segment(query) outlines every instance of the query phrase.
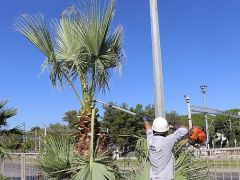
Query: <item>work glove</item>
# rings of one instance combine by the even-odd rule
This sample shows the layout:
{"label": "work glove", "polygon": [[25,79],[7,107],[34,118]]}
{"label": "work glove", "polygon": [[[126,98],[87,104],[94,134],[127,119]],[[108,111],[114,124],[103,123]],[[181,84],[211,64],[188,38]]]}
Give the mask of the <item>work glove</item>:
{"label": "work glove", "polygon": [[145,122],[149,121],[148,120],[148,118],[144,116],[143,115],[142,120]]}

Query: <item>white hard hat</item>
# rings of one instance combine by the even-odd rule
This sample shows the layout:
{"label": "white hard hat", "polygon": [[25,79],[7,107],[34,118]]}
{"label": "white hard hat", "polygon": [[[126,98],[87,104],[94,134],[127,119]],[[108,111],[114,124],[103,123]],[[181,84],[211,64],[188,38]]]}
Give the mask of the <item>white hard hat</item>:
{"label": "white hard hat", "polygon": [[165,118],[159,117],[157,118],[153,121],[152,129],[157,132],[165,132],[169,130],[169,126],[167,120]]}

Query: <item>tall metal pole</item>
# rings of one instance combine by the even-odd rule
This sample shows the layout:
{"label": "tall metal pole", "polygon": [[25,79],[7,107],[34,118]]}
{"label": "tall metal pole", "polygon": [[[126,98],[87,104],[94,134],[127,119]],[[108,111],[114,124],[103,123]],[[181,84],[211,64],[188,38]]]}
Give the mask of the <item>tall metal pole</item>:
{"label": "tall metal pole", "polygon": [[165,117],[164,106],[164,101],[163,82],[162,63],[161,56],[160,39],[159,26],[158,17],[158,13],[157,0],[149,0],[150,4],[150,11],[151,25],[152,45],[153,66],[154,84],[155,112],[155,117]]}
{"label": "tall metal pole", "polygon": [[[207,138],[206,143],[206,149],[209,149],[209,132],[208,123],[208,119],[207,112],[204,113],[205,117],[206,131]],[[203,103],[205,108],[207,108],[206,99],[207,85],[201,85],[200,88],[203,95]]]}
{"label": "tall metal pole", "polygon": [[24,121],[23,124],[23,132],[24,130],[23,137],[23,142],[27,141],[26,140],[26,125]]}

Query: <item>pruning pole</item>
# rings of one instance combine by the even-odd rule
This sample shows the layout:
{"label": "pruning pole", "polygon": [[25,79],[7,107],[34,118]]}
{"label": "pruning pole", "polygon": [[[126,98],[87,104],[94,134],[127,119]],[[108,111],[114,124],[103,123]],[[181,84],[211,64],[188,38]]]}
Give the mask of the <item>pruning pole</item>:
{"label": "pruning pole", "polygon": [[101,104],[102,104],[107,107],[112,108],[125,112],[134,116],[136,116],[136,113],[133,112],[119,107],[112,105],[109,104],[99,100],[95,99],[93,99],[93,102],[97,102]]}

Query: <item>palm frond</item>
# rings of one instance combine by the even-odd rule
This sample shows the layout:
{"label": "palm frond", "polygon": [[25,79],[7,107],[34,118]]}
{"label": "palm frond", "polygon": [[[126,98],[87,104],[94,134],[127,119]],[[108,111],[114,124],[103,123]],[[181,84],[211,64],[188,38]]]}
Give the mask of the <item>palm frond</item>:
{"label": "palm frond", "polygon": [[10,108],[6,107],[6,104],[10,101],[6,100],[2,100],[4,101],[0,101],[0,127],[2,126],[6,126],[7,124],[7,119],[12,117],[16,115],[17,113],[17,109],[13,108]]}
{"label": "palm frond", "polygon": [[56,59],[55,58],[54,48],[50,33],[44,20],[44,18],[42,14],[36,15],[37,16],[33,16],[26,14],[16,19],[15,26],[16,30],[20,32],[22,34],[31,42],[50,60]]}
{"label": "palm frond", "polygon": [[47,58],[41,68],[50,70],[50,79],[53,86],[61,85],[61,87],[66,79],[80,100],[79,95],[74,85],[75,80],[79,78],[82,92],[89,91],[89,94],[94,95],[96,89],[101,90],[109,89],[108,84],[110,76],[110,68],[120,67],[123,58],[122,45],[122,28],[118,28],[111,34],[109,30],[115,11],[115,0],[106,1],[104,5],[101,4],[101,0],[91,1],[91,3],[84,10],[71,7],[64,10],[59,22],[55,21],[54,22],[56,29],[56,36],[54,36],[55,40],[53,42],[51,34],[41,14],[35,16],[27,15],[23,15],[15,20],[15,28],[39,49]]}
{"label": "palm frond", "polygon": [[104,63],[104,65],[108,68],[114,67],[118,67],[121,63],[121,60],[123,57],[122,49],[121,49],[123,33],[123,29],[122,27],[118,27],[113,34],[109,35],[105,40],[105,42],[106,43],[102,44],[100,51],[100,59],[102,59]]}
{"label": "palm frond", "polygon": [[194,151],[186,149],[183,145],[178,145],[177,148],[175,155],[176,157],[176,162],[175,166],[176,172],[176,178],[183,177],[184,177],[191,180],[197,179],[201,180],[210,179],[207,166],[203,165],[196,159],[194,155]]}
{"label": "palm frond", "polygon": [[10,178],[2,175],[0,173],[0,180],[10,180]]}
{"label": "palm frond", "polygon": [[21,127],[14,127],[16,128],[8,129],[2,129],[0,132],[0,136],[5,135],[9,135],[13,134],[18,135],[22,135],[23,133],[23,131],[19,128]]}
{"label": "palm frond", "polygon": [[139,161],[140,162],[145,161],[148,157],[148,152],[147,141],[145,137],[141,136],[142,137],[139,137],[136,143],[135,149],[135,153]]}
{"label": "palm frond", "polygon": [[1,109],[10,101],[8,100],[4,100],[0,101],[0,109]]}
{"label": "palm frond", "polygon": [[76,30],[79,40],[82,44],[88,51],[89,55],[85,53],[90,58],[84,58],[89,62],[88,67],[88,73],[92,74],[89,76],[90,80],[90,91],[94,92],[96,89],[103,90],[108,87],[108,83],[110,76],[110,68],[120,67],[121,62],[123,57],[122,48],[122,28],[117,28],[114,33],[109,35],[109,30],[110,24],[114,15],[115,0],[111,0],[101,9],[97,1],[89,7],[88,11],[84,14],[79,18],[76,18]]}
{"label": "palm frond", "polygon": [[100,37],[103,37],[100,40],[101,43],[102,41],[102,45],[105,39],[106,39],[109,28],[112,20],[115,13],[115,0],[111,0],[109,4],[105,5],[106,8],[103,9],[102,17],[101,18],[101,24],[100,31],[99,31],[101,35]]}
{"label": "palm frond", "polygon": [[143,161],[142,161],[137,171],[135,172],[131,175],[131,179],[136,180],[144,180],[149,179],[150,175],[150,169],[151,165],[150,162],[146,159]]}
{"label": "palm frond", "polygon": [[49,136],[42,141],[43,145],[40,155],[41,154],[40,158],[37,161],[38,165],[42,170],[48,174],[48,176],[52,178],[63,179],[67,177],[70,177],[70,174],[64,170],[71,168],[71,164],[74,157],[73,150],[74,152],[74,143],[69,139],[65,137],[53,137]]}
{"label": "palm frond", "polygon": [[73,166],[69,171],[75,175],[72,176],[72,180],[114,180],[115,178],[115,171],[116,171],[112,165],[111,164],[108,156],[103,157],[99,157],[95,158],[92,164],[90,163],[90,159],[85,157],[79,156],[80,157],[76,157],[73,162]]}
{"label": "palm frond", "polygon": [[11,158],[9,154],[10,153],[10,149],[1,144],[0,147],[0,159],[7,158],[11,159],[9,158]]}
{"label": "palm frond", "polygon": [[42,70],[44,70],[47,68],[51,69],[50,70],[50,79],[52,83],[53,86],[59,85],[63,85],[63,73],[62,67],[61,65],[62,61],[57,59],[56,54],[54,48],[54,43],[52,39],[51,34],[44,20],[44,15],[40,14],[33,16],[26,14],[25,14],[16,19],[15,24],[14,24],[17,31],[21,33],[23,35],[34,45],[47,57],[42,66]]}

